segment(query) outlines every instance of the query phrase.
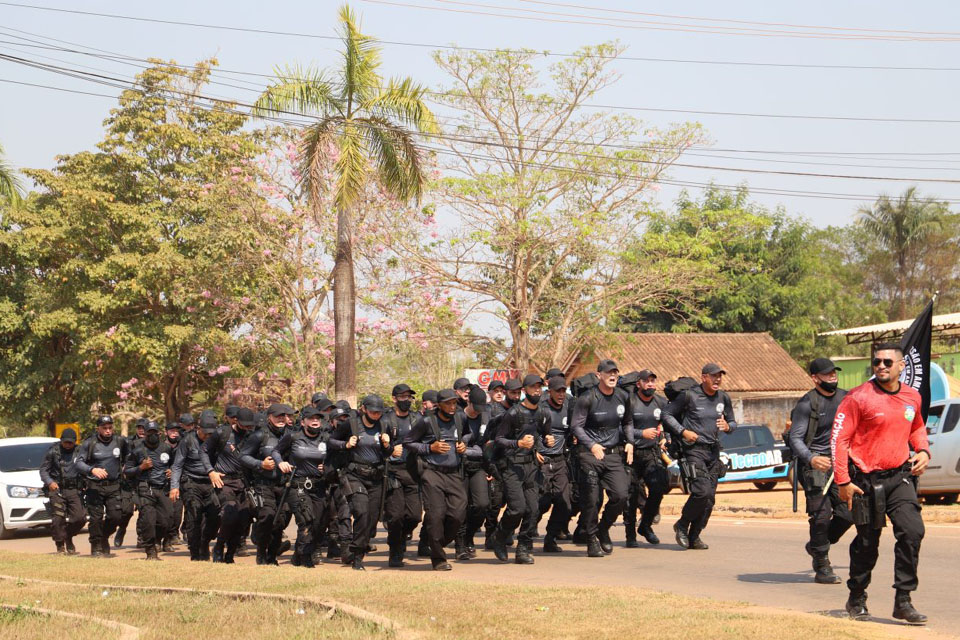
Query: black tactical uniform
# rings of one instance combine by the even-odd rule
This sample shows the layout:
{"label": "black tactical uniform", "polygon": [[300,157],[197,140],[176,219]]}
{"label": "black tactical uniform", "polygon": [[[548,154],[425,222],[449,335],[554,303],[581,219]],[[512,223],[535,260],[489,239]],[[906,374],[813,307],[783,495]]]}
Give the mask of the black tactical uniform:
{"label": "black tactical uniform", "polygon": [[157,545],[163,545],[163,551],[173,551],[173,548],[165,543],[165,537],[169,530],[172,517],[172,503],[169,497],[172,456],[173,449],[169,444],[160,440],[158,424],[151,421],[146,427],[145,437],[136,441],[128,455],[124,471],[133,486],[137,487],[139,511],[137,522],[137,535],[148,560],[158,560]]}
{"label": "black tactical uniform", "polygon": [[[420,523],[422,518],[422,507],[419,484],[407,468],[410,452],[404,448],[400,456],[391,455],[387,462],[388,481],[384,515],[384,523],[388,531],[389,561],[390,566],[397,567],[402,566],[408,538]],[[381,419],[386,422],[390,431],[396,434],[396,440],[391,444],[400,445],[412,428],[415,414],[410,413],[409,400],[402,405],[387,411]],[[392,396],[413,392],[406,384],[394,386]]]}
{"label": "black tactical uniform", "polygon": [[[169,529],[165,538],[168,543],[172,545],[182,544],[180,532],[183,520],[183,502],[179,500],[175,501],[171,501],[171,517],[169,521]],[[183,435],[183,431],[178,423],[170,422],[166,428],[166,440],[172,449],[171,457],[172,461],[171,466],[171,470],[176,461],[179,450],[179,445],[182,440]]]}
{"label": "black tactical uniform", "polygon": [[[367,551],[375,524],[379,521],[384,488],[386,458],[390,455],[395,434],[389,433],[388,426],[379,419],[367,423],[369,413],[383,413],[384,407],[379,396],[371,395],[364,398],[361,405],[365,411],[341,424],[334,430],[329,441],[330,450],[346,451],[348,460],[345,467],[339,471],[340,489],[349,506],[353,524],[348,553],[341,550],[341,560],[343,564],[351,564],[355,570],[364,570],[363,559]],[[347,446],[354,437],[358,438],[353,446]],[[389,437],[388,445],[384,447],[384,435]]]}
{"label": "black tactical uniform", "polygon": [[490,506],[490,492],[482,445],[491,421],[491,411],[487,402],[486,393],[478,385],[470,389],[470,404],[463,414],[464,422],[463,442],[467,445],[463,463],[465,488],[468,500],[467,505],[466,518],[456,541],[457,559],[467,559],[476,557],[475,540],[476,532],[482,527]]}
{"label": "black tactical uniform", "polygon": [[[51,516],[52,536],[58,552],[73,555],[77,554],[72,538],[83,529],[86,522],[86,516],[81,493],[84,479],[75,464],[78,454],[76,446],[77,436],[73,429],[67,428],[61,434],[61,442],[51,446],[45,455],[39,471],[44,487],[44,493],[48,500],[47,508]],[[51,488],[55,484],[57,489]],[[64,446],[65,442],[69,447]]]}
{"label": "black tactical uniform", "polygon": [[[568,463],[568,451],[571,446],[570,419],[573,404],[565,396],[563,402],[558,406],[549,398],[540,402],[540,409],[547,423],[547,429],[554,438],[554,446],[548,446],[541,440],[537,450],[541,457],[542,489],[538,507],[538,520],[549,508],[551,512],[546,528],[546,535],[544,539],[544,551],[553,553],[562,551],[555,542],[567,528],[570,519],[571,503],[571,488]],[[566,390],[566,384],[562,376],[549,377],[548,386],[549,391]]]}
{"label": "black tactical uniform", "polygon": [[205,561],[210,559],[210,542],[216,535],[219,525],[220,504],[212,485],[210,477],[213,467],[204,445],[205,439],[219,428],[215,417],[212,411],[204,411],[201,415],[196,429],[187,432],[178,446],[178,454],[174,462],[171,480],[171,490],[178,490],[184,507],[184,522],[191,561]]}
{"label": "black tactical uniform", "polygon": [[[655,393],[653,389],[641,389],[641,383],[656,375],[648,369],[639,372],[638,386],[630,395],[630,409],[633,415],[634,441],[634,455],[631,476],[630,495],[623,517],[628,548],[636,545],[636,534],[640,533],[650,544],[659,544],[659,539],[653,531],[652,526],[668,486],[668,479],[666,467],[662,459],[659,441],[662,413],[668,403],[666,398]],[[659,430],[656,438],[644,438],[643,432],[649,429]],[[636,520],[638,509],[642,510],[639,527]]]}
{"label": "black tactical uniform", "polygon": [[278,465],[285,462],[293,466],[293,477],[287,500],[292,509],[297,525],[297,536],[292,564],[309,568],[319,563],[318,547],[322,536],[328,525],[331,513],[328,504],[323,473],[323,467],[327,457],[327,450],[330,432],[319,427],[315,429],[306,424],[320,417],[320,412],[313,406],[303,407],[300,414],[301,431],[285,433],[271,454]]}
{"label": "black tactical uniform", "polygon": [[286,432],[285,416],[295,413],[291,407],[281,404],[273,404],[268,408],[266,418],[263,425],[244,439],[241,445],[241,461],[248,472],[250,480],[252,509],[255,521],[253,538],[257,545],[256,563],[276,565],[278,552],[281,544],[283,527],[285,521],[282,513],[277,517],[278,510],[283,511],[287,508],[283,503],[283,494],[284,488],[281,475],[276,468],[264,469],[262,464],[270,458],[269,465],[274,465],[271,455]]}
{"label": "black tactical uniform", "polygon": [[248,520],[249,514],[244,468],[241,450],[244,439],[248,437],[256,422],[255,412],[247,408],[242,408],[237,411],[237,427],[222,427],[209,435],[204,443],[204,447],[213,465],[214,470],[220,477],[223,486],[215,490],[220,508],[220,525],[213,554],[213,562],[232,563]]}
{"label": "black tactical uniform", "polygon": [[[434,570],[447,570],[451,568],[447,561],[444,546],[454,540],[465,518],[466,512],[466,494],[460,472],[461,456],[457,451],[457,444],[462,441],[462,412],[446,413],[438,406],[437,411],[422,418],[415,424],[403,442],[404,446],[417,453],[423,492],[424,522],[421,538],[426,534]],[[453,389],[444,389],[438,393],[438,404],[448,404],[458,397]],[[432,451],[431,446],[436,442],[446,443],[450,448],[442,453]]]}
{"label": "black tactical uniform", "polygon": [[[720,459],[720,431],[716,423],[721,416],[725,419],[731,433],[737,426],[729,394],[719,389],[714,395],[707,394],[702,384],[681,393],[662,413],[662,422],[674,438],[678,438],[682,446],[683,458],[680,462],[687,470],[686,482],[690,495],[674,528],[678,544],[694,549],[706,549],[707,545],[700,540],[700,534],[707,525],[715,502],[715,496],[718,480],[726,471],[724,464]],[[726,373],[718,365],[711,363],[703,367],[702,374],[711,375]],[[690,445],[682,437],[683,430],[689,430],[697,434],[698,439]]]}
{"label": "black tactical uniform", "polygon": [[[488,509],[484,525],[486,534],[485,549],[493,550],[493,533],[497,529],[500,513],[506,503],[502,477],[498,469],[490,456],[495,449],[494,442],[499,427],[499,423],[506,411],[514,405],[517,401],[507,396],[503,401],[491,403],[491,419],[482,443],[485,449],[485,457],[488,461],[487,471],[493,479],[489,482],[490,494],[490,505]],[[513,377],[504,384],[498,383],[508,392],[515,392],[520,390],[522,386],[521,381]]]}
{"label": "black tactical uniform", "polygon": [[[122,510],[120,482],[123,462],[127,454],[128,445],[126,439],[115,433],[106,441],[100,438],[97,432],[81,443],[75,464],[77,469],[84,474],[86,483],[85,500],[89,522],[89,530],[91,553],[94,557],[110,556],[109,539],[120,523],[123,516]],[[107,477],[103,479],[97,479],[92,472],[95,468],[105,469]],[[101,416],[97,422],[98,426],[114,422],[109,416]]]}
{"label": "black tactical uniform", "polygon": [[[634,441],[632,415],[629,409],[629,395],[622,388],[614,387],[609,394],[602,392],[598,385],[578,397],[573,410],[571,429],[578,442],[577,454],[580,478],[580,491],[581,525],[588,542],[588,555],[596,558],[613,551],[609,530],[623,510],[628,497],[629,479],[624,463],[624,444]],[[607,373],[618,369],[612,360],[602,360],[598,366],[598,372]],[[606,491],[608,499],[601,519],[599,513],[602,489]],[[603,449],[603,458],[598,460],[590,448],[599,444]]]}

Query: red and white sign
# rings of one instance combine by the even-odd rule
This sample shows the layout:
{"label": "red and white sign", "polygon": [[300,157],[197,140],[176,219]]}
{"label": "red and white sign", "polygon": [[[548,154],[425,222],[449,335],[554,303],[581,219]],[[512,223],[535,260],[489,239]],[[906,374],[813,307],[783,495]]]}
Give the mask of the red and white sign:
{"label": "red and white sign", "polygon": [[476,384],[483,389],[487,390],[491,382],[497,380],[505,383],[507,380],[520,377],[520,371],[517,369],[469,369],[464,372],[464,376],[474,384]]}

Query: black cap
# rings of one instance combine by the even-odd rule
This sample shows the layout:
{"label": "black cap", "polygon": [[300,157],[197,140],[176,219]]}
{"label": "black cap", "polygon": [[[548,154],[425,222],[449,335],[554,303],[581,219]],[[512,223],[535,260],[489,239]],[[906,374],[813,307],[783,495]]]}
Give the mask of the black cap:
{"label": "black cap", "polygon": [[274,403],[269,406],[266,413],[268,416],[287,415],[293,415],[296,413],[294,409],[288,405],[280,403]]}
{"label": "black cap", "polygon": [[550,369],[546,372],[545,377],[548,380],[554,377],[565,377],[561,369],[555,367]]}
{"label": "black cap", "polygon": [[77,435],[75,430],[71,428],[67,428],[62,431],[60,438],[60,442],[77,442]]}
{"label": "black cap", "polygon": [[100,426],[108,424],[113,424],[113,420],[111,416],[107,415],[102,415],[97,418],[96,423],[97,426]]}
{"label": "black cap", "polygon": [[335,406],[349,413],[352,408],[350,404],[347,400],[342,399],[335,402]]}
{"label": "black cap", "polygon": [[301,410],[300,415],[301,420],[305,420],[316,417],[321,417],[321,413],[319,409],[312,405],[308,405]]}
{"label": "black cap", "polygon": [[519,378],[511,378],[505,383],[504,388],[508,391],[519,390],[522,388],[522,384]]}
{"label": "black cap", "polygon": [[384,404],[380,396],[375,394],[370,394],[363,398],[360,404],[369,411],[380,412],[384,412]]}
{"label": "black cap", "polygon": [[407,384],[401,383],[393,387],[391,395],[395,396],[399,395],[403,393],[407,393],[416,394]]}
{"label": "black cap", "polygon": [[159,424],[155,421],[151,420],[146,423],[145,427],[145,431],[149,432],[150,431],[155,431],[159,432],[160,429]]}
{"label": "black cap", "polygon": [[326,411],[330,409],[334,406],[332,402],[328,399],[324,398],[315,403],[314,407],[320,412]]}
{"label": "black cap", "polygon": [[323,400],[328,400],[327,394],[322,392],[317,392],[312,395],[311,400],[311,404],[316,404]]}
{"label": "black cap", "polygon": [[523,378],[522,386],[524,387],[543,384],[543,378],[536,374],[528,374]]}
{"label": "black cap", "polygon": [[168,422],[166,425],[165,429],[168,431],[174,430],[181,431],[183,430],[179,422]]}
{"label": "black cap", "polygon": [[423,392],[421,399],[425,402],[429,401],[435,403],[438,401],[438,391],[430,389]]}
{"label": "black cap", "polygon": [[255,428],[265,428],[268,426],[267,413],[260,411],[255,413]]}
{"label": "black cap", "polygon": [[239,425],[246,427],[251,427],[255,426],[257,421],[255,412],[251,409],[243,407],[238,409],[236,417]]}
{"label": "black cap", "polygon": [[606,373],[619,370],[619,368],[615,361],[611,359],[604,359],[599,362],[597,366],[597,371],[601,373]]}
{"label": "black cap", "polygon": [[179,422],[182,424],[194,424],[195,420],[191,413],[183,413],[179,418]]}
{"label": "black cap", "polygon": [[459,397],[453,389],[443,389],[438,392],[437,402],[442,403],[447,401],[459,399]]}
{"label": "black cap", "polygon": [[704,374],[715,374],[719,373],[722,374],[728,373],[719,365],[715,363],[708,363],[703,366],[701,373]]}
{"label": "black cap", "polygon": [[213,411],[209,410],[205,410],[201,412],[198,422],[199,428],[205,432],[210,433],[216,430],[219,425],[218,421]]}
{"label": "black cap", "polygon": [[489,383],[488,387],[488,391],[492,391],[497,388],[504,388],[505,386],[503,381],[499,380],[494,380]]}
{"label": "black cap", "polygon": [[809,363],[809,374],[820,374],[829,373],[833,371],[841,371],[842,369],[838,367],[828,358],[817,358]]}
{"label": "black cap", "polygon": [[658,377],[652,370],[644,369],[638,372],[638,382],[645,381],[651,377],[656,378]]}
{"label": "black cap", "polygon": [[331,422],[340,417],[349,416],[349,410],[335,405],[329,416]]}
{"label": "black cap", "polygon": [[138,418],[135,422],[135,427],[139,428],[141,427],[145,428],[148,422],[149,422],[147,418],[140,417],[142,418]]}
{"label": "black cap", "polygon": [[232,405],[226,405],[224,413],[226,417],[231,418],[236,418],[238,414],[240,407],[230,404]]}
{"label": "black cap", "polygon": [[456,380],[453,385],[453,390],[459,390],[470,386],[471,382],[467,378],[461,377]]}
{"label": "black cap", "polygon": [[487,403],[487,395],[485,391],[477,385],[470,388],[469,403],[473,406],[475,410],[480,411]]}
{"label": "black cap", "polygon": [[567,390],[566,380],[561,376],[555,376],[549,378],[548,385],[549,390],[552,391]]}

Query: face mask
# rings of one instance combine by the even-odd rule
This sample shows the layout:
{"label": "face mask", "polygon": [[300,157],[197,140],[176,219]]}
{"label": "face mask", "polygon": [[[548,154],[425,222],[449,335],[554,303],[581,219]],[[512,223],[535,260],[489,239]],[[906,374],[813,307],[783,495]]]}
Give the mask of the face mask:
{"label": "face mask", "polygon": [[313,437],[320,431],[320,427],[313,428],[305,424],[303,425],[306,435]]}
{"label": "face mask", "polygon": [[112,439],[113,435],[107,436],[105,436],[99,433],[98,432],[97,438],[103,443],[109,443]]}
{"label": "face mask", "polygon": [[398,410],[405,412],[409,411],[411,406],[412,402],[411,400],[396,401],[396,406]]}
{"label": "face mask", "polygon": [[654,395],[655,391],[655,389],[650,389],[642,388],[640,391],[641,395],[645,396],[646,397],[650,397]]}
{"label": "face mask", "polygon": [[538,405],[541,399],[541,395],[537,394],[539,395],[527,395],[526,398],[527,402],[533,405]]}
{"label": "face mask", "polygon": [[509,406],[513,406],[517,401],[507,396],[506,398],[505,396],[505,401],[508,405]]}
{"label": "face mask", "polygon": [[179,440],[179,436],[171,437],[168,436],[167,440],[171,445],[176,444]]}
{"label": "face mask", "polygon": [[158,445],[160,440],[159,435],[154,433],[150,433],[145,436],[145,441],[148,446],[154,447]]}
{"label": "face mask", "polygon": [[444,411],[438,407],[437,411],[439,416],[445,421],[449,421],[453,419],[454,414],[448,413]]}
{"label": "face mask", "polygon": [[835,392],[838,387],[838,382],[828,382],[822,381],[818,384],[822,389],[828,392]]}

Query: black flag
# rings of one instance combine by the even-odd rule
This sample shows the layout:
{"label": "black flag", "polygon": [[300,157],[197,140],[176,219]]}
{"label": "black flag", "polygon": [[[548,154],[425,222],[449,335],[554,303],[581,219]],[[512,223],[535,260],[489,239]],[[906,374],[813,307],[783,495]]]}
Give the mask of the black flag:
{"label": "black flag", "polygon": [[926,422],[930,403],[930,378],[931,374],[930,363],[933,309],[934,300],[931,300],[905,333],[901,341],[901,348],[904,354],[906,365],[900,377],[901,382],[915,389],[921,394],[922,401],[921,414]]}

